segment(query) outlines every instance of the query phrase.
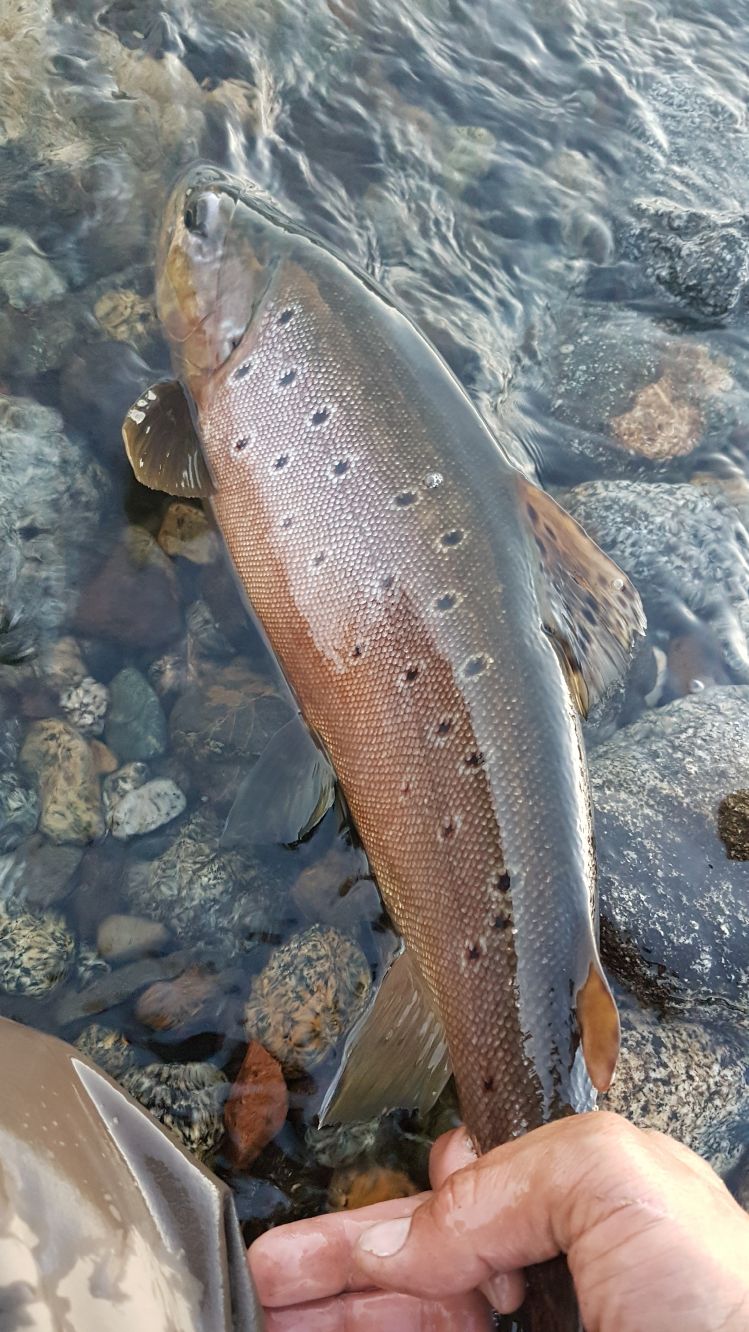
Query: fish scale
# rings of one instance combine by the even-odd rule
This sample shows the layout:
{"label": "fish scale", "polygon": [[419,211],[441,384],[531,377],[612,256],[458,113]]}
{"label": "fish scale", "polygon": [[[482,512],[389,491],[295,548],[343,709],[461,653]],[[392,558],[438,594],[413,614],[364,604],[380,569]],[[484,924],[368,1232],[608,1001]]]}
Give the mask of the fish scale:
{"label": "fish scale", "polygon": [[[466,1124],[481,1152],[562,1114],[589,1108],[610,1077],[618,1043],[618,1021],[597,957],[592,820],[577,710],[615,679],[643,622],[635,591],[578,527],[510,464],[446,366],[408,320],[361,275],[243,188],[211,172],[178,188],[167,212],[159,271],[159,305],[177,370],[195,405],[215,516],[243,587],[309,724],[329,755],[391,915],[403,937],[419,1003],[379,1001],[392,1029],[423,1004],[444,1034]],[[163,460],[139,420],[124,432],[137,474],[163,485]],[[543,1290],[535,1291],[526,1327],[567,1332],[578,1323],[560,1297],[558,1321],[550,1322]],[[376,1083],[378,1051],[344,1069],[343,1093],[356,1105],[357,1067]],[[369,1020],[385,1044],[394,1033],[377,1023],[377,1005]]]}

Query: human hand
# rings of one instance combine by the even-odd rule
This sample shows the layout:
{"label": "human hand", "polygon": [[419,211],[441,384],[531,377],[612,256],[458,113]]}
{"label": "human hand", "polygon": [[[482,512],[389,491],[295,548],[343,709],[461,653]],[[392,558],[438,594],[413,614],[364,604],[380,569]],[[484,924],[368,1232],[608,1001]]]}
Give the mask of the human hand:
{"label": "human hand", "polygon": [[[749,1327],[749,1219],[706,1163],[668,1137],[638,1130],[616,1115],[598,1112],[557,1121],[476,1159],[461,1129],[437,1141],[429,1164],[433,1193],[296,1223],[265,1234],[250,1249],[249,1260],[273,1332],[374,1332],[388,1325],[400,1332],[484,1332],[490,1325],[480,1290],[500,1312],[512,1312],[523,1301],[523,1267],[566,1253],[587,1332],[725,1332],[746,1332]],[[299,1304],[307,1301],[302,1322]]]}

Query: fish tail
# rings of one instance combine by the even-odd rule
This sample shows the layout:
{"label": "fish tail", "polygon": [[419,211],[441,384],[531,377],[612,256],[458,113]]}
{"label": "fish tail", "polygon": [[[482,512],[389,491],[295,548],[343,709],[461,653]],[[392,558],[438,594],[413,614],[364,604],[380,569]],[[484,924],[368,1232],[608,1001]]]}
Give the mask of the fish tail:
{"label": "fish tail", "polygon": [[524,1303],[515,1314],[498,1318],[499,1332],[584,1332],[571,1276],[565,1258],[559,1257],[526,1269],[527,1294]]}

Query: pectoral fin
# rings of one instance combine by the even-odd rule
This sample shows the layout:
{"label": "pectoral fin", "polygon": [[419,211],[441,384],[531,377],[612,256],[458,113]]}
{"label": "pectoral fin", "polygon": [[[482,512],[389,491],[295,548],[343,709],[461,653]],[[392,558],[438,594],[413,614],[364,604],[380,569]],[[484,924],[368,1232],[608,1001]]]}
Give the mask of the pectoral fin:
{"label": "pectoral fin", "polygon": [[448,1080],[451,1072],[443,1028],[408,952],[403,951],[395,959],[386,973],[372,1003],[352,1029],[347,1039],[340,1068],[326,1095],[319,1116],[320,1124],[368,1120],[395,1108],[414,1108],[424,1115],[434,1104]]}
{"label": "pectoral fin", "polygon": [[245,845],[293,844],[301,840],[322,818],[334,802],[336,781],[335,774],[328,760],[298,714],[275,733],[239,787],[221,837],[221,847],[230,848]]}
{"label": "pectoral fin", "polygon": [[580,712],[584,717],[624,672],[630,660],[636,638],[645,632],[645,619],[639,595],[628,579],[572,518],[550,496],[519,475],[518,487],[539,556],[539,595],[546,628],[558,650]]}
{"label": "pectoral fin", "polygon": [[612,1081],[618,1057],[620,1040],[620,1025],[617,1007],[599,962],[596,957],[590,964],[587,977],[577,994],[576,1009],[585,1063],[592,1083],[599,1092],[607,1091]]}
{"label": "pectoral fin", "polygon": [[162,381],[148,388],[127,412],[122,429],[126,452],[136,478],[144,486],[180,497],[208,498],[215,492],[188,400],[178,381]]}

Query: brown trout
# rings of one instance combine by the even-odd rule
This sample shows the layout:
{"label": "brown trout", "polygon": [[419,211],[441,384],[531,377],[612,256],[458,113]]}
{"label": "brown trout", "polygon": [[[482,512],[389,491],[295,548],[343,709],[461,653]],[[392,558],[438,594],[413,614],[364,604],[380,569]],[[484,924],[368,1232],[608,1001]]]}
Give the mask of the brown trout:
{"label": "brown trout", "polygon": [[[148,390],[129,412],[123,434],[136,477],[151,487],[209,499],[237,572],[309,726],[328,754],[405,949],[388,971],[374,1003],[351,1034],[340,1074],[324,1108],[327,1119],[366,1118],[390,1107],[431,1105],[452,1069],[465,1122],[481,1152],[556,1117],[592,1108],[614,1073],[619,1041],[618,1014],[599,962],[591,810],[579,719],[618,677],[644,624],[639,598],[626,578],[559,507],[510,463],[439,354],[377,286],[279,211],[262,193],[211,168],[197,168],[178,184],[167,207],[158,261],[157,302],[179,380]],[[550,1332],[571,1332],[579,1318],[562,1282],[538,1269],[520,1326]]]}

